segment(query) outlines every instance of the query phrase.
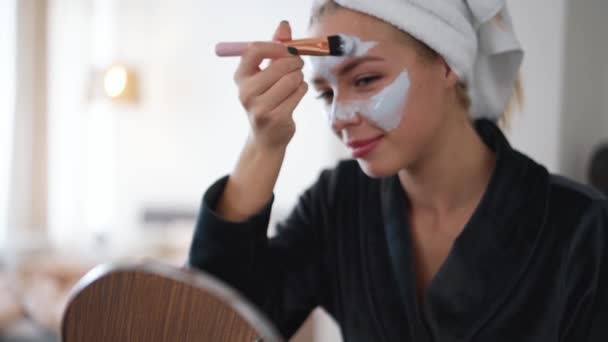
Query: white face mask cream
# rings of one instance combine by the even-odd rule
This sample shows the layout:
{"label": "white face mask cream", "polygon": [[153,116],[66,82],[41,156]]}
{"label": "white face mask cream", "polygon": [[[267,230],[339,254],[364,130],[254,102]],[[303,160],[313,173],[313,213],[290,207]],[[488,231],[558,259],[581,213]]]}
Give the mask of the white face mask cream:
{"label": "white face mask cream", "polygon": [[401,115],[407,99],[407,95],[410,85],[410,80],[406,69],[389,85],[376,94],[367,99],[344,101],[339,100],[338,87],[338,80],[333,70],[348,59],[355,57],[362,57],[378,44],[377,42],[364,42],[357,37],[344,35],[340,36],[349,42],[352,47],[349,54],[345,56],[339,57],[330,56],[326,57],[310,57],[315,74],[325,79],[333,90],[334,94],[334,99],[328,114],[328,118],[331,126],[338,120],[347,120],[353,118],[357,115],[361,115],[380,128],[387,131],[397,128],[401,120]]}

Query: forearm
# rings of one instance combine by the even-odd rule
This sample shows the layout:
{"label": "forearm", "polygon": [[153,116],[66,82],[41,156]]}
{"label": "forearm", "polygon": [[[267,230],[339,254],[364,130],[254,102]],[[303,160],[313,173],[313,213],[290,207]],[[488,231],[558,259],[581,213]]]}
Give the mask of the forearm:
{"label": "forearm", "polygon": [[[322,270],[319,266],[323,264],[317,251],[322,247],[317,230],[323,230],[323,219],[319,208],[327,206],[322,197],[326,188],[325,182],[321,179],[301,196],[295,209],[277,228],[277,236],[271,239],[266,237],[272,203],[271,189],[276,181],[268,182],[268,177],[264,182],[270,195],[269,200],[260,200],[262,207],[242,221],[229,221],[219,214],[216,209],[222,196],[227,193],[228,177],[224,177],[211,185],[204,195],[189,254],[189,266],[209,273],[233,287],[243,294],[266,313],[286,336],[290,336],[300,325],[314,307],[318,305]],[[253,184],[261,188],[260,182],[252,181],[245,184]],[[269,165],[267,158],[259,158],[265,161],[264,170]],[[244,151],[241,160],[247,160],[246,156],[249,152]],[[247,188],[246,192],[253,192]]]}
{"label": "forearm", "polygon": [[248,142],[243,149],[236,165],[228,180],[224,192],[219,201],[216,209],[217,213],[227,220],[232,221],[242,221],[257,213],[271,200],[274,187],[276,183],[285,154],[285,148],[278,148],[274,150],[266,150],[250,142]]}

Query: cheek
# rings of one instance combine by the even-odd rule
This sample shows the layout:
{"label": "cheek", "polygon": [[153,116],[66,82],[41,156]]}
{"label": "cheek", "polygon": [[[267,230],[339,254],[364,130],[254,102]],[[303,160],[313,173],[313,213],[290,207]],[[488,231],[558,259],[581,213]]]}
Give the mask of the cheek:
{"label": "cheek", "polygon": [[412,75],[412,98],[416,100],[415,102],[416,106],[422,108],[420,109],[432,110],[437,107],[444,106],[446,98],[446,94],[444,84],[445,80],[441,77],[441,73],[433,67],[428,67],[418,71]]}
{"label": "cheek", "polygon": [[343,102],[340,99],[339,92],[336,92],[334,103],[330,112],[330,120],[333,124],[337,120],[350,120],[357,114],[359,114],[379,128],[386,132],[393,130],[399,126],[405,106],[408,101],[408,96],[410,85],[409,73],[405,69],[388,85],[372,96],[362,99]]}
{"label": "cheek", "polygon": [[388,138],[391,146],[402,150],[404,158],[409,159],[416,159],[418,154],[425,150],[426,146],[430,145],[445,120],[445,116],[447,112],[445,109],[445,96],[442,91],[436,84],[423,82],[417,82],[414,80],[410,89],[409,100],[402,114],[403,118],[398,128],[391,132]]}
{"label": "cheek", "polygon": [[404,121],[409,122],[412,129],[424,128],[419,126],[428,123],[433,122],[442,118],[445,111],[446,95],[438,81],[428,77],[420,77],[420,75],[413,75],[412,85],[410,88],[409,99],[404,111]]}

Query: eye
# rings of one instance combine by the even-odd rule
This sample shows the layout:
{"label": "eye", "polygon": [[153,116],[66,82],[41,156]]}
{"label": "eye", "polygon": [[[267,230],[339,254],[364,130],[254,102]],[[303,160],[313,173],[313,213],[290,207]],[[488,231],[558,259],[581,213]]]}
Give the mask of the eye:
{"label": "eye", "polygon": [[381,78],[380,76],[365,76],[355,80],[355,86],[358,87],[365,87],[370,85]]}
{"label": "eye", "polygon": [[326,104],[330,104],[333,100],[333,90],[329,89],[328,90],[322,91],[316,98],[320,100],[323,100]]}

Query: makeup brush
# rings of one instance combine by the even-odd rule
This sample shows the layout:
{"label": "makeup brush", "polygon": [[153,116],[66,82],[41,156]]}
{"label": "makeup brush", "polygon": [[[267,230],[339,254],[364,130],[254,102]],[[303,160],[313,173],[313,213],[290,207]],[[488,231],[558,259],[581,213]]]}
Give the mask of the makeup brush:
{"label": "makeup brush", "polygon": [[[355,47],[355,42],[349,36],[343,35],[334,35],[323,38],[300,39],[288,41],[276,42],[287,47],[290,52],[295,55],[322,56],[342,56],[350,54]],[[217,56],[223,57],[242,56],[252,42],[221,42],[215,45],[215,51]]]}

